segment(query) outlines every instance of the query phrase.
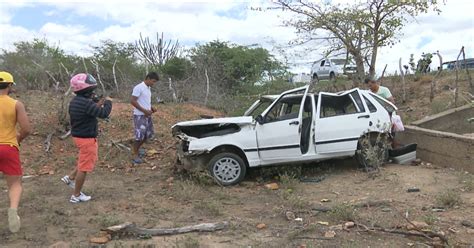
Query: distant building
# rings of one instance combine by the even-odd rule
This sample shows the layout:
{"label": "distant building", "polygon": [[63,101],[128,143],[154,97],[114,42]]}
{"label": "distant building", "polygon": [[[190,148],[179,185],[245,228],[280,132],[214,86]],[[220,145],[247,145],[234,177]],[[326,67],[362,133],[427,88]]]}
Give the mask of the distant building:
{"label": "distant building", "polygon": [[[469,69],[473,69],[474,67],[474,58],[470,58],[465,60],[466,63],[464,63],[464,61],[462,59],[458,61],[458,69],[465,69],[466,67]],[[449,62],[444,62],[442,65],[442,69],[447,70],[455,70],[456,62],[457,61],[447,61]]]}

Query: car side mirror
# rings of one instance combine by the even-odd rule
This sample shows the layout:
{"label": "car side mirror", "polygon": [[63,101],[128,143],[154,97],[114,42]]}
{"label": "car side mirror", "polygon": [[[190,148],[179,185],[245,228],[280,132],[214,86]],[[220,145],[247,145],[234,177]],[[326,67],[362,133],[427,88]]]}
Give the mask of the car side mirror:
{"label": "car side mirror", "polygon": [[255,119],[257,123],[261,124],[260,125],[264,124],[264,119],[262,115],[258,115]]}

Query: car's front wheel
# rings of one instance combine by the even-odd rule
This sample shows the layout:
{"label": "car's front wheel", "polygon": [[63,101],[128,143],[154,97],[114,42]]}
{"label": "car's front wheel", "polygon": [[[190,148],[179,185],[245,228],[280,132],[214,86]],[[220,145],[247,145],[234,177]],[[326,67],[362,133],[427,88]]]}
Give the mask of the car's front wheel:
{"label": "car's front wheel", "polygon": [[224,186],[233,185],[238,183],[244,179],[246,172],[246,165],[242,158],[238,155],[230,152],[222,152],[214,155],[210,160],[208,164],[208,168],[211,175],[218,183]]}

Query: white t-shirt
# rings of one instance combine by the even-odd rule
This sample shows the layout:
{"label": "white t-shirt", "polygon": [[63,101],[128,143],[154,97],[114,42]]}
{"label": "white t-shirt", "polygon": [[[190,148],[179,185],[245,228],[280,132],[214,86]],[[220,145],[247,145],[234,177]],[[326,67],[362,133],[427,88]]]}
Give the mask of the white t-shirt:
{"label": "white t-shirt", "polygon": [[[132,96],[133,96],[137,97],[137,101],[140,106],[147,110],[151,110],[151,91],[149,86],[148,86],[143,82],[134,87],[133,89]],[[134,107],[133,111],[134,115],[144,115],[144,113]]]}

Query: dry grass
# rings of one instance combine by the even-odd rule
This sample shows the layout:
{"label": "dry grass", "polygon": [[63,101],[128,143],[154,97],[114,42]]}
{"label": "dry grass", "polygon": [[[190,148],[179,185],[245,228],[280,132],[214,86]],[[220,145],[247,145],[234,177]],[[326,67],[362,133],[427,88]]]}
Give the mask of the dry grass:
{"label": "dry grass", "polygon": [[438,217],[435,215],[431,213],[430,213],[428,214],[427,214],[422,217],[423,221],[427,223],[429,225],[433,225],[438,221]]}
{"label": "dry grass", "polygon": [[462,203],[461,198],[459,191],[458,193],[455,189],[451,189],[440,193],[436,196],[436,202],[442,206],[447,207],[453,207]]}
{"label": "dry grass", "polygon": [[307,234],[314,234],[318,229],[318,225],[316,224],[309,224],[308,226],[297,229],[293,231],[290,231],[287,236],[287,239],[292,240],[296,239],[301,236],[305,236]]}
{"label": "dry grass", "polygon": [[193,237],[188,236],[181,239],[176,238],[175,244],[174,244],[176,248],[198,248],[200,247],[199,240]]}
{"label": "dry grass", "polygon": [[432,80],[433,80],[433,76],[429,75],[421,75],[419,78],[419,84],[423,85],[430,84],[431,84]]}
{"label": "dry grass", "polygon": [[467,173],[462,173],[459,178],[459,180],[462,185],[462,189],[467,192],[471,192],[474,191],[474,175]]}
{"label": "dry grass", "polygon": [[211,200],[205,199],[207,200],[201,200],[193,203],[193,208],[199,213],[206,216],[213,217],[221,216],[222,214],[221,210],[222,206],[217,201]]}
{"label": "dry grass", "polygon": [[335,206],[330,210],[328,214],[331,219],[338,222],[341,221],[354,221],[357,217],[355,208],[353,206],[346,204],[340,204]]}
{"label": "dry grass", "polygon": [[202,187],[200,186],[202,185],[197,184],[193,181],[189,180],[176,180],[173,184],[173,195],[172,195],[175,199],[187,201],[197,198],[198,199],[206,195],[206,193]]}
{"label": "dry grass", "polygon": [[304,199],[306,198],[295,193],[293,193],[293,190],[289,189],[286,190],[282,190],[278,191],[278,196],[281,198],[282,202],[287,208],[297,210],[301,210],[309,208],[311,206],[309,202]]}
{"label": "dry grass", "polygon": [[295,189],[295,187],[299,184],[299,180],[295,172],[286,172],[280,175],[279,176],[280,184],[282,188],[287,189]]}
{"label": "dry grass", "polygon": [[123,222],[117,215],[113,214],[108,214],[104,213],[102,214],[90,219],[89,222],[96,223],[105,228],[105,227],[109,227],[115,225],[117,225]]}

